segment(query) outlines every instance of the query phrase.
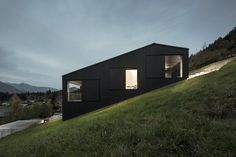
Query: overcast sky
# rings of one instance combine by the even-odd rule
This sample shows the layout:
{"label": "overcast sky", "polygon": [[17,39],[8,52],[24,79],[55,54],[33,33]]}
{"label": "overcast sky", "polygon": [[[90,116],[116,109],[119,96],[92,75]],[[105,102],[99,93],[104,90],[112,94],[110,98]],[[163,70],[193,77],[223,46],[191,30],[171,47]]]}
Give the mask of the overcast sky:
{"label": "overcast sky", "polygon": [[220,36],[226,35],[232,28],[236,26],[236,0],[198,0],[196,1],[186,0],[92,0],[21,0],[0,0],[0,81],[17,83],[22,82],[28,83],[39,86],[49,86],[61,89],[61,75],[126,52],[153,43],[153,42],[190,48],[190,53],[196,53],[206,41],[207,45]]}

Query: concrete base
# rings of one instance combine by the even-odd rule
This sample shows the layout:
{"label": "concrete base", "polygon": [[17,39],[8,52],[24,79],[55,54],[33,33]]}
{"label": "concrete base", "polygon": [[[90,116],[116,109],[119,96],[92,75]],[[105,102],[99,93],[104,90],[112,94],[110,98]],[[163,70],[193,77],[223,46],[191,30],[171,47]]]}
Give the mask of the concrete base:
{"label": "concrete base", "polygon": [[18,131],[20,131],[29,127],[33,125],[38,124],[43,120],[40,119],[35,119],[31,120],[20,120],[13,122],[5,124],[0,126],[0,138],[4,137],[5,136],[9,135]]}

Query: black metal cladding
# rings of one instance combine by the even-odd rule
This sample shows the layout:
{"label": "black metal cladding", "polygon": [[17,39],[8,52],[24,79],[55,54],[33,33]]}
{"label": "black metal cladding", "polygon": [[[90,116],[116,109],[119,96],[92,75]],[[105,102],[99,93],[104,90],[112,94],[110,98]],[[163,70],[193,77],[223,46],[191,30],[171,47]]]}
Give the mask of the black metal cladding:
{"label": "black metal cladding", "polygon": [[[171,46],[153,43],[149,45],[124,54],[110,59],[87,67],[70,73],[63,76],[63,120],[69,119],[76,116],[101,108],[112,104],[141,94],[160,87],[188,78],[188,49],[184,48]],[[165,56],[169,55],[182,55],[182,78],[165,78]],[[68,101],[67,88],[67,81],[78,81],[76,80],[82,81],[82,87],[81,91],[82,95],[82,101]],[[138,69],[138,89],[125,89],[125,69]]]}
{"label": "black metal cladding", "polygon": [[[165,56],[163,55],[147,55],[146,58],[146,77],[149,78],[164,78],[165,76]],[[158,67],[154,71],[153,67]]]}

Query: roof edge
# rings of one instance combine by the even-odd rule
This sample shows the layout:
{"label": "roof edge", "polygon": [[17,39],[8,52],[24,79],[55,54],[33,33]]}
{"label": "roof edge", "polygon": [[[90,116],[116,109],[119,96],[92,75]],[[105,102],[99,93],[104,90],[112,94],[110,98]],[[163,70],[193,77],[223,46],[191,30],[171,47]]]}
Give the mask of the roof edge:
{"label": "roof edge", "polygon": [[107,61],[111,59],[114,59],[119,57],[133,52],[134,51],[135,51],[151,46],[155,45],[159,46],[163,46],[168,47],[182,49],[189,50],[189,48],[180,47],[176,46],[168,45],[156,43],[154,43],[147,45],[130,51],[129,51],[119,55],[106,59],[97,63],[95,63],[91,65],[81,68],[77,70],[75,70],[66,74],[62,75],[62,77],[69,75],[78,71],[81,70],[97,65]]}
{"label": "roof edge", "polygon": [[189,50],[189,48],[182,47],[176,46],[166,44],[154,43],[150,44],[152,45],[152,44],[156,45],[168,47],[176,48]]}

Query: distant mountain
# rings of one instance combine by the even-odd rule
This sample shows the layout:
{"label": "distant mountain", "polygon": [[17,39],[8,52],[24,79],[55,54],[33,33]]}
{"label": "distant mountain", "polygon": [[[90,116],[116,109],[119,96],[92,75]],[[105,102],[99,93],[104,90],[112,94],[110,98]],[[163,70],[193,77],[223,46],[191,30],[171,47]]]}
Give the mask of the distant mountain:
{"label": "distant mountain", "polygon": [[6,83],[4,83],[0,81],[0,92],[7,93],[5,92],[12,93],[20,93],[23,91],[19,90],[13,86],[10,85]]}
{"label": "distant mountain", "polygon": [[7,83],[10,85],[23,92],[47,92],[49,90],[53,91],[57,91],[57,89],[49,87],[41,87],[30,85],[31,84],[22,83],[16,84],[18,83]]}
{"label": "distant mountain", "polygon": [[202,67],[211,63],[225,59],[229,57],[234,56],[236,55],[236,27],[230,31],[224,38],[220,37],[211,44],[208,45],[208,46],[205,44],[202,49],[202,50],[190,56],[189,61],[189,68],[190,70],[194,70]]}
{"label": "distant mountain", "polygon": [[49,87],[41,87],[30,85],[31,84],[22,83],[16,84],[18,83],[8,83],[0,82],[0,92],[16,93],[33,92],[45,92],[49,90],[53,91],[57,91],[57,89]]}

